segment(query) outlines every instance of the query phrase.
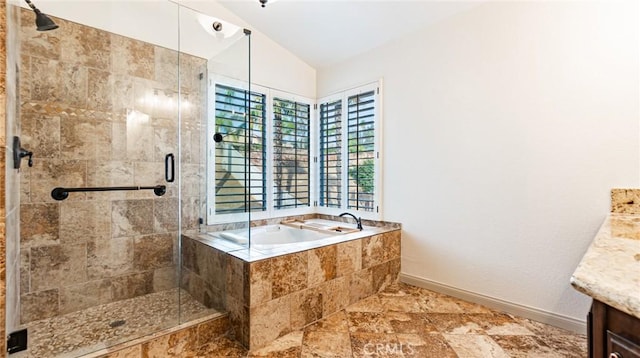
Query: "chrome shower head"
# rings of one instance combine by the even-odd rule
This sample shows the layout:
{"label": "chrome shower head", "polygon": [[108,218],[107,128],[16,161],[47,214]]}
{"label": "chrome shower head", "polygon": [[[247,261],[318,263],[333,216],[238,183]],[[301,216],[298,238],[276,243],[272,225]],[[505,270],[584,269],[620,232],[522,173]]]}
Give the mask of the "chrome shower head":
{"label": "chrome shower head", "polygon": [[26,2],[36,15],[36,20],[35,20],[38,31],[47,31],[57,29],[59,26],[52,21],[47,15],[43,13],[38,9],[35,6],[30,0],[25,0]]}

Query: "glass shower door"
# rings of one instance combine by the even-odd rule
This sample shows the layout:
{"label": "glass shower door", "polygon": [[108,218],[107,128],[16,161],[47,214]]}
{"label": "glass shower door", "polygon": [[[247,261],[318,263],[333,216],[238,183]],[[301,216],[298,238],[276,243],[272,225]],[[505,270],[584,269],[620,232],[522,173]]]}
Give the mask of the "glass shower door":
{"label": "glass shower door", "polygon": [[[226,309],[227,293],[226,254],[212,247],[207,240],[200,240],[198,235],[212,231],[216,231],[221,227],[232,230],[239,237],[248,237],[249,213],[247,203],[250,177],[247,173],[248,154],[246,150],[247,92],[249,84],[249,35],[244,29],[209,14],[204,14],[182,6],[180,12],[180,92],[181,104],[180,144],[181,196],[181,285],[184,299],[192,299],[206,308],[193,311],[193,305],[183,303],[182,318],[187,320]],[[249,245],[247,240],[239,245]]]}
{"label": "glass shower door", "polygon": [[[184,156],[180,164],[184,167],[199,165],[197,169],[199,181],[192,181],[185,190],[199,190],[199,195],[184,193],[183,200],[188,196],[200,198],[198,216],[201,227],[194,225],[194,221],[183,223],[182,230],[190,233],[197,229],[201,231],[232,230],[239,236],[247,234],[241,229],[247,229],[251,205],[251,185],[254,180],[249,166],[251,147],[251,129],[256,125],[250,121],[251,100],[249,95],[250,79],[249,49],[250,45],[250,31],[213,16],[187,8],[181,8],[181,24],[180,53],[185,61],[198,61],[198,66],[180,67],[182,98],[191,104],[181,112],[182,124],[181,145],[184,153],[198,153]],[[184,88],[197,79],[199,100],[195,100],[193,93]],[[199,72],[189,73],[189,68],[197,68]],[[198,102],[198,106],[190,105]]]}
{"label": "glass shower door", "polygon": [[[209,188],[216,184],[215,175],[209,178],[207,162],[216,151],[212,135],[216,132],[216,85],[221,77],[230,78],[244,91],[249,91],[249,37],[245,30],[169,1],[94,1],[74,0],[42,2],[40,10],[53,19],[59,28],[45,32],[35,31],[33,12],[20,2],[11,1],[7,7],[9,48],[13,51],[7,66],[18,69],[16,82],[8,85],[8,100],[16,101],[15,112],[8,113],[7,138],[20,137],[22,147],[33,152],[33,167],[24,162],[20,171],[8,169],[7,192],[15,192],[16,213],[14,222],[7,221],[8,234],[15,225],[15,235],[7,235],[7,333],[28,330],[28,355],[36,357],[77,356],[148,335],[197,318],[214,317],[225,309],[225,267],[222,255],[199,249],[193,238],[216,219],[215,201],[208,201]],[[244,205],[231,224],[248,235],[250,205]],[[252,173],[234,178],[243,184],[244,198],[250,191]],[[240,105],[233,115],[248,119],[248,105]],[[235,146],[235,150],[249,162],[248,146]]]}
{"label": "glass shower door", "polygon": [[180,292],[179,278],[180,198],[180,106],[178,35],[179,6],[169,1],[145,2],[78,1],[42,2],[41,10],[51,16],[60,28],[46,32],[35,31],[33,11],[13,5],[7,6],[14,26],[8,29],[18,33],[20,54],[14,65],[18,68],[17,88],[19,101],[13,135],[19,136],[23,147],[33,152],[33,167],[23,166],[20,170],[19,237],[9,246],[8,257],[19,257],[19,267],[8,266],[8,277],[18,277],[7,289],[7,332],[28,329],[29,355],[35,357],[76,356],[175,326],[180,322],[180,301],[189,302]]}

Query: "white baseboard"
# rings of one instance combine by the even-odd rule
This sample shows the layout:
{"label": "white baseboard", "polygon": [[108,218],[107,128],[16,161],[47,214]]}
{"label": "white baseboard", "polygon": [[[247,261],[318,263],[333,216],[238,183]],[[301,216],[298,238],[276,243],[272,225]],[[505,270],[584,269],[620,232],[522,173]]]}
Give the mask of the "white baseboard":
{"label": "white baseboard", "polygon": [[414,276],[408,274],[400,273],[400,281],[409,284],[452,296],[461,299],[471,302],[483,305],[487,307],[511,314],[547,324],[581,334],[586,334],[587,331],[586,322],[573,318],[527,306],[472,292],[450,286],[437,282]]}

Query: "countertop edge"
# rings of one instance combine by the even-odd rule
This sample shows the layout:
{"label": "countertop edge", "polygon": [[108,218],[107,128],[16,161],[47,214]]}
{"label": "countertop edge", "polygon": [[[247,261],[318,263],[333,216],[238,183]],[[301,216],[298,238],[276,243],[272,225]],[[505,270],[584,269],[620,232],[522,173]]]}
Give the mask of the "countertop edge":
{"label": "countertop edge", "polygon": [[640,319],[640,309],[637,308],[639,303],[628,302],[625,304],[626,299],[622,298],[613,298],[609,295],[605,295],[585,287],[586,286],[584,282],[577,280],[572,275],[570,282],[574,289],[590,297],[595,300],[599,301],[623,312]]}
{"label": "countertop edge", "polygon": [[[610,306],[637,318],[640,318],[640,262],[638,258],[640,254],[640,240],[634,239],[640,226],[640,215],[620,214],[607,214],[607,216],[570,279],[571,285],[578,291]],[[631,238],[621,237],[618,228],[613,226],[621,223],[626,224],[631,224]],[[610,264],[615,261],[615,265]]]}

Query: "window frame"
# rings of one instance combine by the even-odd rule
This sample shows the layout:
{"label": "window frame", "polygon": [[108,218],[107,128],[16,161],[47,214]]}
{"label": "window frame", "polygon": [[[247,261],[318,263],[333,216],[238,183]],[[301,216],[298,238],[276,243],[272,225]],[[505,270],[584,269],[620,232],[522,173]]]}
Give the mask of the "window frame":
{"label": "window frame", "polygon": [[[316,156],[317,136],[317,116],[315,108],[316,104],[315,100],[302,96],[274,89],[269,89],[269,94],[267,101],[269,110],[268,115],[269,117],[267,129],[268,144],[267,149],[267,171],[268,175],[267,180],[267,187],[272,189],[267,191],[267,212],[271,212],[269,217],[277,217],[310,214],[315,212],[314,204],[316,201],[316,183],[317,169],[314,162]],[[275,208],[274,201],[274,162],[273,139],[274,133],[273,129],[274,119],[273,102],[274,98],[307,104],[309,105],[309,206],[305,207],[279,209]]]}
{"label": "window frame", "polygon": [[[259,211],[250,210],[245,212],[217,214],[215,210],[216,201],[215,162],[215,143],[213,139],[216,129],[215,122],[211,125],[210,118],[215,121],[216,115],[215,89],[218,84],[243,90],[248,90],[249,84],[243,81],[223,76],[210,77],[209,88],[213,90],[213,98],[209,97],[209,102],[207,106],[207,136],[206,183],[206,224],[210,225],[250,220],[259,220],[285,216],[310,214],[315,212],[317,173],[315,163],[317,140],[317,130],[316,101],[305,97],[253,84],[249,85],[251,92],[265,95],[265,136],[264,140],[265,146],[265,189],[266,197],[265,210]],[[302,103],[309,105],[309,206],[296,208],[278,209],[274,208],[274,176],[273,127],[274,119],[273,100],[275,98]]]}
{"label": "window frame", "polygon": [[318,140],[316,162],[318,176],[317,177],[318,182],[317,191],[317,208],[331,208],[327,206],[322,206],[321,200],[321,196],[323,189],[321,186],[323,181],[320,177],[324,174],[321,172],[322,162],[322,147],[321,149],[322,142],[321,138],[322,128],[321,112],[323,104],[328,104],[340,101],[342,113],[341,112],[340,123],[341,132],[340,161],[340,204],[339,208],[333,208],[336,209],[343,209],[344,196],[345,192],[345,182],[344,171],[345,167],[343,154],[344,150],[344,97],[344,93],[340,93],[325,97],[317,102],[317,122],[316,127],[318,132],[317,136]]}
{"label": "window frame", "polygon": [[[224,223],[234,222],[266,218],[265,211],[254,211],[249,208],[249,211],[234,213],[216,213],[216,188],[215,173],[216,169],[215,143],[212,136],[216,133],[215,117],[216,119],[216,86],[220,85],[260,94],[265,96],[265,122],[269,122],[269,99],[268,88],[253,84],[249,85],[246,81],[239,80],[224,76],[217,75],[210,78],[209,89],[214,89],[208,93],[213,93],[213,96],[208,95],[207,113],[208,117],[207,124],[207,136],[206,145],[207,149],[206,168],[206,177],[205,181],[206,189],[206,224],[210,225]],[[265,178],[266,185],[264,189],[267,197],[264,205],[268,205],[268,178]],[[266,151],[265,160],[269,149],[266,137],[265,142]],[[266,136],[268,136],[268,128],[265,123]],[[210,123],[210,119],[214,120],[213,124]]]}
{"label": "window frame", "polygon": [[[319,173],[321,161],[320,138],[321,131],[320,127],[321,121],[319,112],[322,104],[333,102],[339,99],[342,99],[342,105],[341,126],[342,130],[341,169],[341,184],[342,188],[340,208],[327,207],[321,206],[319,201],[321,188],[319,187],[320,183],[320,178],[318,173],[317,179],[318,181],[316,198],[317,202],[316,212],[320,214],[333,215],[338,215],[343,212],[350,212],[365,219],[375,220],[379,220],[383,217],[382,194],[383,189],[381,172],[382,166],[382,79],[371,83],[335,93],[318,99],[317,104],[317,118],[316,127],[318,131],[316,138],[318,143],[316,151],[317,155],[316,166],[316,171]],[[349,179],[348,166],[348,98],[352,96],[365,93],[373,90],[375,98],[374,113],[374,196],[374,211],[369,211],[352,209],[348,209],[348,183]]]}

